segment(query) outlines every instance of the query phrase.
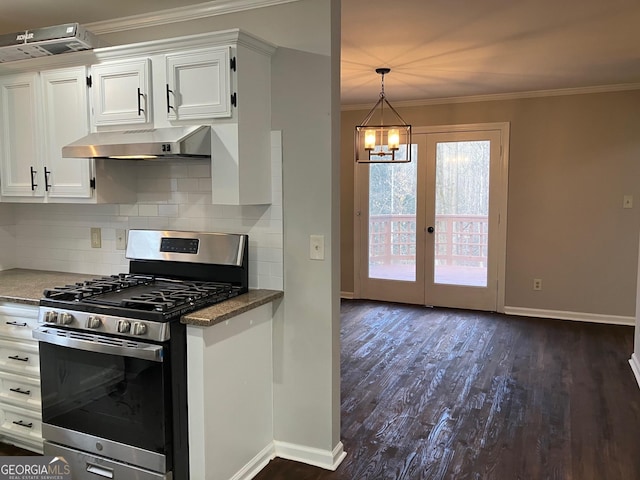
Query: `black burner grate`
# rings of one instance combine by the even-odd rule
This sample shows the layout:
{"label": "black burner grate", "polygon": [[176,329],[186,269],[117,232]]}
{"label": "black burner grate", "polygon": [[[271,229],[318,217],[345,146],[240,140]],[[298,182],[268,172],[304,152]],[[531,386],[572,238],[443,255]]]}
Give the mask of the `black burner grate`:
{"label": "black burner grate", "polygon": [[77,283],[72,285],[45,290],[44,297],[51,300],[95,305],[105,307],[116,307],[144,311],[166,312],[178,309],[184,309],[191,305],[214,304],[237,295],[237,289],[228,284],[213,282],[177,280],[146,275],[120,274]]}

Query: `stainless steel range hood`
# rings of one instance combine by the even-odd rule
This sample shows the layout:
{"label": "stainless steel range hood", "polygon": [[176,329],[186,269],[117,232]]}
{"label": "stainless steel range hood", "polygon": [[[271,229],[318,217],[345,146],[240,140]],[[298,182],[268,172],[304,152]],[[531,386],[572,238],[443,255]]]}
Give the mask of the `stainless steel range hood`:
{"label": "stainless steel range hood", "polygon": [[92,133],[62,148],[62,157],[69,158],[101,158],[147,160],[151,159],[188,157],[201,158],[211,157],[211,126],[187,126],[139,130],[117,131]]}
{"label": "stainless steel range hood", "polygon": [[77,23],[70,23],[7,34],[0,35],[0,63],[52,55],[70,52],[75,52],[105,46],[104,42]]}

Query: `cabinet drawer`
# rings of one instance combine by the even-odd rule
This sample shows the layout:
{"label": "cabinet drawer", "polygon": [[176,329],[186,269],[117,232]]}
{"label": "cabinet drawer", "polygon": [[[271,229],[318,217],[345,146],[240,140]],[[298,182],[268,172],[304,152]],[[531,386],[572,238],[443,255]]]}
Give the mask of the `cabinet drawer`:
{"label": "cabinet drawer", "polygon": [[35,442],[42,441],[42,423],[40,413],[8,405],[4,405],[0,404],[0,433],[13,437],[20,438],[26,441]]}
{"label": "cabinet drawer", "polygon": [[37,327],[38,323],[37,318],[19,317],[0,314],[0,337],[21,340],[33,341],[32,334],[32,330]]}
{"label": "cabinet drawer", "polygon": [[24,376],[15,375],[10,373],[0,372],[0,402],[6,404],[11,404],[22,408],[33,409],[39,412],[41,411],[41,396],[40,385],[38,379]]}
{"label": "cabinet drawer", "polygon": [[38,343],[30,344],[0,340],[0,370],[9,372],[37,377],[39,374],[39,366]]}

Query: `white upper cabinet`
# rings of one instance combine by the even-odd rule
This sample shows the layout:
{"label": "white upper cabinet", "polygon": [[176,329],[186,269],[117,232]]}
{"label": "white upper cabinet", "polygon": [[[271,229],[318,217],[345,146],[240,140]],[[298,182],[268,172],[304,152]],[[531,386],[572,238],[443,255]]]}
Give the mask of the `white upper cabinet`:
{"label": "white upper cabinet", "polygon": [[44,174],[41,164],[41,159],[39,137],[39,104],[38,73],[26,73],[0,77],[0,154],[1,192],[3,196],[18,196],[43,197]]}
{"label": "white upper cabinet", "polygon": [[87,66],[75,66],[66,68],[46,70],[36,73],[24,73],[0,77],[0,178],[2,202],[104,203],[127,202],[135,201],[133,166],[124,164],[112,167],[103,160],[62,158],[62,147],[86,135],[89,131],[89,109],[87,87]]}
{"label": "white upper cabinet", "polygon": [[95,126],[148,124],[153,120],[152,114],[150,61],[147,57],[142,59],[126,60],[102,63],[92,66],[93,120]]}
{"label": "white upper cabinet", "polygon": [[43,186],[47,195],[51,197],[88,198],[92,197],[91,184],[91,159],[68,159],[61,156],[62,147],[89,133],[89,123],[87,89],[87,69],[83,66],[42,72],[41,77],[42,82],[44,114],[43,161]]}
{"label": "white upper cabinet", "polygon": [[165,87],[166,99],[166,113],[169,120],[193,120],[231,117],[232,113],[231,96],[231,88],[230,47],[223,47],[179,52],[165,56],[167,82]]}
{"label": "white upper cabinet", "polygon": [[12,73],[0,76],[0,199],[4,202],[133,203],[135,199],[136,162],[106,159],[62,159],[62,147],[79,139],[90,132],[116,131],[194,125],[210,125],[212,150],[211,161],[212,203],[217,204],[240,205],[267,204],[271,202],[271,57],[275,51],[275,46],[238,29],[96,49],[89,53],[81,52],[17,62]]}

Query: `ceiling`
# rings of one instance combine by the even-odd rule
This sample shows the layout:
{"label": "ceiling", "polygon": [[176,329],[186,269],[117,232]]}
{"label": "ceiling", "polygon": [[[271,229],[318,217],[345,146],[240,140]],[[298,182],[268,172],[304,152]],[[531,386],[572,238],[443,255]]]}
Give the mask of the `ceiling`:
{"label": "ceiling", "polygon": [[[640,83],[640,1],[631,0],[342,0],[342,25],[341,96],[343,105],[366,105],[374,103],[380,91],[380,77],[375,72],[375,67],[390,67],[392,71],[385,78],[385,93],[390,101],[414,101],[458,97]],[[201,3],[217,4],[226,0],[204,2],[193,0],[110,0],[106,2],[79,2],[75,0],[22,0],[0,3],[0,34],[68,22],[90,23]]]}

